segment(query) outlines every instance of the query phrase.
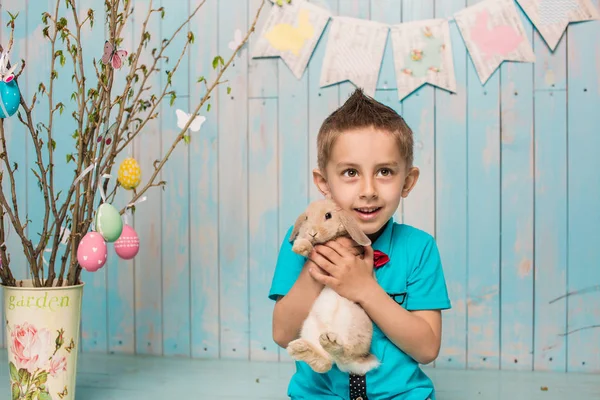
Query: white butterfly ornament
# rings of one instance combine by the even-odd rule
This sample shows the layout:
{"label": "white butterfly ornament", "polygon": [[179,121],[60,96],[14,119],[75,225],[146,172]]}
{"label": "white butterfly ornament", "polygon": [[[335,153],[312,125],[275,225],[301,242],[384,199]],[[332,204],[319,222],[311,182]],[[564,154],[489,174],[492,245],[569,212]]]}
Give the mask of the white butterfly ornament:
{"label": "white butterfly ornament", "polygon": [[[177,126],[181,129],[183,129],[190,119],[193,116],[179,109],[176,110],[177,122]],[[195,116],[189,127],[190,130],[194,132],[198,132],[203,124],[206,120],[206,117],[202,116]]]}

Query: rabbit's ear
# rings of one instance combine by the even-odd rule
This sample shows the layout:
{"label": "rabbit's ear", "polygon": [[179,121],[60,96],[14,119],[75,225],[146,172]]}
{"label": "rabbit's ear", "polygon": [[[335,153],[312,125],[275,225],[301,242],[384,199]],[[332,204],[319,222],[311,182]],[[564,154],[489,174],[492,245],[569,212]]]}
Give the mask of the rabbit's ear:
{"label": "rabbit's ear", "polygon": [[370,240],[360,228],[358,224],[350,214],[343,210],[339,210],[338,213],[341,222],[348,233],[355,242],[362,246],[367,246],[371,244]]}
{"label": "rabbit's ear", "polygon": [[289,242],[293,242],[295,240],[299,233],[300,228],[305,221],[306,221],[307,217],[306,213],[301,213],[298,217],[295,222],[292,232],[289,238]]}

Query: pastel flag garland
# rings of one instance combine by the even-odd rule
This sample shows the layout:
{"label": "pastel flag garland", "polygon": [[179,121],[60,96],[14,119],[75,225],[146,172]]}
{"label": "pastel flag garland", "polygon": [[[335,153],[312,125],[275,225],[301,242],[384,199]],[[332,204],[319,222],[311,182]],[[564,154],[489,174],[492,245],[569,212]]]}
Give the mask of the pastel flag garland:
{"label": "pastel flag garland", "polygon": [[280,6],[273,6],[253,50],[253,58],[280,56],[297,79],[301,78],[316,46],[331,16],[327,10],[302,0],[295,0],[289,4],[285,3]]}
{"label": "pastel flag garland", "polygon": [[345,81],[349,81],[369,95],[374,97],[380,66],[382,61],[389,29],[388,25],[373,21],[346,17],[336,17],[332,23],[325,52],[325,57],[321,71],[320,86],[322,87]]}
{"label": "pastel flag garland", "polygon": [[554,51],[567,27],[570,22],[587,21],[596,19],[600,19],[600,14],[596,8],[590,0],[516,0],[532,22],[550,49]]}
{"label": "pastel flag garland", "polygon": [[485,0],[454,14],[458,26],[482,84],[484,84],[503,61],[534,62],[535,56],[532,48],[526,36],[525,31],[515,6],[512,0]]}
{"label": "pastel flag garland", "polygon": [[391,33],[393,48],[396,80],[399,101],[424,84],[429,83],[452,92],[456,92],[456,81],[452,55],[449,25],[447,19],[435,19],[404,23],[392,26]]}

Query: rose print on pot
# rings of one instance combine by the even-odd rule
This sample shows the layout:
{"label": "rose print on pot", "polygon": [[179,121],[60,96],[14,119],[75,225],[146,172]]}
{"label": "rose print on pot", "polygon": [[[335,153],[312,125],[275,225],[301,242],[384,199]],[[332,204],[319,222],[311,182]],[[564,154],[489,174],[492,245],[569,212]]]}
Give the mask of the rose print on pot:
{"label": "rose print on pot", "polygon": [[64,387],[53,387],[52,378],[60,378],[61,374],[67,372],[68,364],[66,355],[74,351],[74,340],[71,339],[69,346],[65,346],[64,338],[65,334],[64,328],[59,330],[53,335],[47,328],[38,329],[35,325],[26,322],[13,326],[8,326],[9,356],[9,372],[12,400],[25,400],[29,399],[50,400],[60,397],[66,391]]}

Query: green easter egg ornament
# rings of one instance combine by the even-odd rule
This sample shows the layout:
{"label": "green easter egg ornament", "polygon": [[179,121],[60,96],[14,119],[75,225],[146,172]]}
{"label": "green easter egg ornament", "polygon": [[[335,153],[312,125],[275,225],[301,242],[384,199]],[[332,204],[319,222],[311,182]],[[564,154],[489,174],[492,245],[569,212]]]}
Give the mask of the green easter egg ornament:
{"label": "green easter egg ornament", "polygon": [[97,209],[95,224],[95,230],[103,236],[106,242],[115,242],[120,236],[123,229],[123,223],[120,215],[117,209],[109,203],[104,203]]}

